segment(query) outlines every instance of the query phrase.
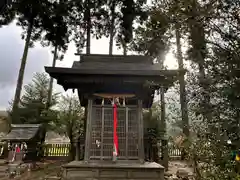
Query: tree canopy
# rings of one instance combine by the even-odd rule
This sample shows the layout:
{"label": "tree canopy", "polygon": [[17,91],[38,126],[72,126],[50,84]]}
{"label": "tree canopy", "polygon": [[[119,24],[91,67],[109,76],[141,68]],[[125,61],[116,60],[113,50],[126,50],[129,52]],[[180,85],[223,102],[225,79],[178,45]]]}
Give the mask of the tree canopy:
{"label": "tree canopy", "polygon": [[47,126],[52,120],[57,118],[57,115],[56,110],[52,109],[58,102],[59,95],[58,93],[54,93],[52,97],[51,105],[48,107],[46,106],[47,102],[47,99],[48,87],[50,79],[48,77],[45,73],[36,73],[33,78],[32,82],[24,86],[24,92],[22,98],[21,96],[20,106],[18,110],[19,112],[19,119],[15,122],[13,121],[12,123],[24,123],[43,124]]}

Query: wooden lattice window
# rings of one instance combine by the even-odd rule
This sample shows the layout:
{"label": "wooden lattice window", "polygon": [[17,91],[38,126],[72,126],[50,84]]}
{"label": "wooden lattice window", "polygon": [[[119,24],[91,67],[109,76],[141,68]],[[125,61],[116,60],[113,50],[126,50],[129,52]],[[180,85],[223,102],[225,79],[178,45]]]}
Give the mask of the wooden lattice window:
{"label": "wooden lattice window", "polygon": [[[94,105],[92,109],[92,135],[90,139],[91,140],[90,145],[90,159],[112,159],[113,147],[113,109],[111,105],[107,105],[103,106],[99,105]],[[138,159],[138,127],[137,114],[138,116],[137,106],[133,106],[129,107],[118,107],[118,127],[117,131],[118,133],[119,149],[120,153],[118,159]]]}

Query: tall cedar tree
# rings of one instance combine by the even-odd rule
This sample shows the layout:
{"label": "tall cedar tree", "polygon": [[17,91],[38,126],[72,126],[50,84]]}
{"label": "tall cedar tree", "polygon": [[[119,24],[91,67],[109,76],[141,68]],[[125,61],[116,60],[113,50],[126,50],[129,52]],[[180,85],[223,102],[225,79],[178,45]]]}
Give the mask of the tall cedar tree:
{"label": "tall cedar tree", "polygon": [[[159,10],[156,6],[151,8],[150,7],[149,11],[150,16],[147,21],[138,27],[135,32],[135,37],[132,46],[134,50],[139,52],[142,54],[152,56],[153,60],[155,59],[159,64],[162,69],[164,68],[163,65],[163,60],[165,55],[169,48],[169,38],[167,38],[166,33],[167,32],[169,23],[168,18],[163,11]],[[168,169],[168,154],[167,141],[162,137],[165,137],[166,133],[166,128],[165,105],[165,88],[161,87],[159,91],[160,95],[161,113],[161,120],[159,124],[161,131],[158,138],[162,140],[163,163],[165,168]]]}
{"label": "tall cedar tree", "polygon": [[122,0],[121,3],[120,9],[121,13],[119,31],[118,29],[117,36],[117,46],[122,47],[123,49],[123,54],[126,55],[127,53],[127,46],[131,41],[133,37],[133,32],[134,28],[133,26],[134,20],[140,20],[140,22],[141,22],[147,19],[147,13],[146,9],[143,8],[146,3],[146,0],[135,1],[133,0]]}
{"label": "tall cedar tree", "polygon": [[18,107],[20,100],[21,93],[25,69],[29,47],[33,45],[33,43],[40,39],[43,31],[44,30],[43,25],[44,24],[43,17],[50,14],[51,13],[50,8],[53,5],[47,0],[39,0],[35,1],[27,0],[20,0],[18,1],[14,1],[9,8],[7,8],[5,12],[2,16],[2,22],[5,23],[11,22],[11,17],[12,19],[16,18],[17,20],[17,25],[21,26],[23,30],[22,37],[22,39],[25,39],[25,44],[20,66],[16,89],[13,105],[13,114],[12,118],[16,120],[17,122],[17,117]]}
{"label": "tall cedar tree", "polygon": [[[69,37],[71,33],[70,29],[68,28],[69,20],[69,16],[71,11],[73,7],[73,5],[71,1],[66,1],[60,0],[62,1],[54,1],[51,10],[51,14],[50,19],[47,15],[43,17],[44,19],[44,28],[46,32],[46,33],[43,40],[42,41],[42,45],[47,46],[51,45],[54,49],[53,54],[53,61],[52,66],[55,67],[57,59],[62,60],[64,56],[59,53],[65,53],[67,49],[67,46],[69,42]],[[48,104],[50,104],[52,94],[53,82],[53,78],[51,78],[50,81],[48,95]]]}
{"label": "tall cedar tree", "polygon": [[[239,141],[240,137],[239,130],[239,95],[238,91],[239,85],[239,74],[238,70],[239,64],[239,50],[240,44],[239,27],[240,23],[239,12],[240,4],[238,1],[219,0],[215,1],[212,1],[210,5],[204,6],[198,2],[197,11],[192,19],[196,19],[196,22],[190,21],[189,29],[191,34],[190,38],[191,38],[190,44],[192,48],[191,54],[196,54],[192,58],[197,65],[202,58],[198,58],[197,53],[201,53],[204,58],[203,68],[204,68],[205,77],[202,82],[199,79],[199,84],[206,92],[210,101],[203,102],[206,104],[201,104],[200,114],[205,116],[206,130],[201,135],[205,142],[211,142],[208,151],[204,149],[198,152],[198,158],[204,156],[203,162],[207,163],[209,169],[202,169],[208,172],[201,175],[206,177],[204,178],[225,179],[235,179],[237,174],[240,172],[239,165],[230,160],[229,155],[231,150],[235,150],[239,149]],[[226,142],[229,138],[232,142],[232,149],[226,146]],[[204,39],[202,39],[202,33],[199,33],[199,29],[194,29],[199,26],[201,26],[204,33]],[[197,95],[198,101],[209,100],[204,97]],[[212,172],[210,168],[215,169]]]}
{"label": "tall cedar tree", "polygon": [[107,2],[100,0],[73,0],[73,7],[70,18],[70,25],[72,29],[74,32],[74,38],[73,38],[76,44],[77,48],[80,53],[85,46],[86,48],[86,53],[90,55],[91,39],[92,37],[96,37],[97,39],[101,38],[102,34],[102,29],[104,28],[104,24],[103,21],[107,15],[105,10],[104,6]]}
{"label": "tall cedar tree", "polygon": [[102,37],[103,36],[110,37],[109,44],[109,54],[112,54],[113,44],[115,39],[117,42],[117,46],[120,47],[124,48],[125,55],[126,53],[126,47],[128,43],[132,40],[133,34],[133,26],[134,20],[138,20],[142,21],[146,20],[147,16],[147,14],[146,9],[143,8],[147,1],[143,0],[139,1],[135,1],[129,0],[131,1],[121,0],[105,0],[107,1],[102,1],[101,7],[98,12],[94,14],[102,13],[97,16],[98,18],[93,28],[93,37],[96,37],[98,39]]}

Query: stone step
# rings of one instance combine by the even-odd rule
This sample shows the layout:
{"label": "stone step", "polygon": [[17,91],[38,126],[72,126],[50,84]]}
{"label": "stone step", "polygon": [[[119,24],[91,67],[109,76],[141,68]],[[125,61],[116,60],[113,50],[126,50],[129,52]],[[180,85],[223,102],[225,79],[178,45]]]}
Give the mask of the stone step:
{"label": "stone step", "polygon": [[7,177],[8,175],[7,171],[3,172],[0,172],[0,178]]}
{"label": "stone step", "polygon": [[43,179],[46,180],[61,180],[61,177],[55,176],[47,176]]}
{"label": "stone step", "polygon": [[9,168],[7,166],[0,166],[0,172],[4,172]]}

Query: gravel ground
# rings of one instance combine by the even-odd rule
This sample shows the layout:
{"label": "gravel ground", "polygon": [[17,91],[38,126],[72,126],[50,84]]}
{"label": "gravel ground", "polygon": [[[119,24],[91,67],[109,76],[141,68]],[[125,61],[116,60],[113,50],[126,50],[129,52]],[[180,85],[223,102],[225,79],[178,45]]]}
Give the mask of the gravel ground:
{"label": "gravel ground", "polygon": [[[60,162],[49,162],[47,163],[41,164],[39,167],[39,169],[31,171],[28,171],[22,174],[21,176],[13,178],[13,179],[18,180],[43,180],[47,178],[45,177],[54,176],[58,176],[60,174],[61,170],[61,165],[64,163]],[[7,177],[2,177],[4,178],[0,178],[0,180],[9,180],[9,178]]]}

